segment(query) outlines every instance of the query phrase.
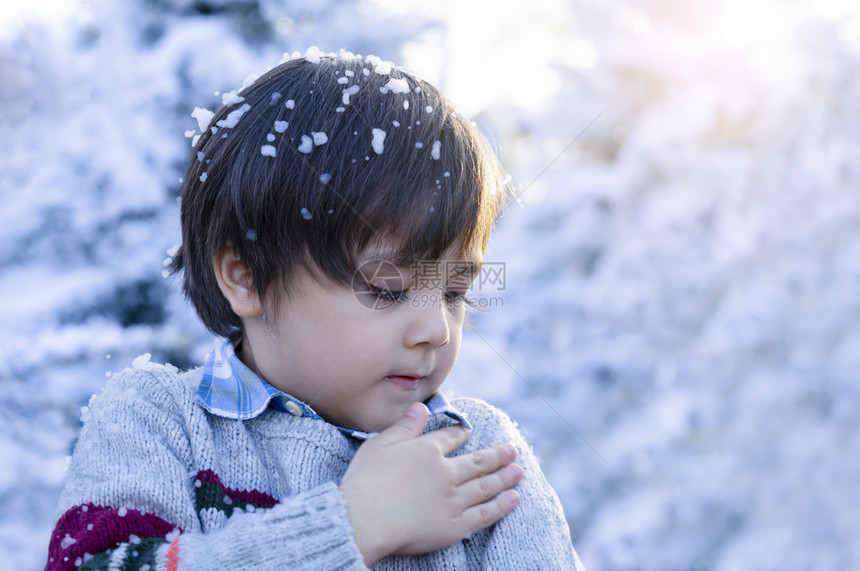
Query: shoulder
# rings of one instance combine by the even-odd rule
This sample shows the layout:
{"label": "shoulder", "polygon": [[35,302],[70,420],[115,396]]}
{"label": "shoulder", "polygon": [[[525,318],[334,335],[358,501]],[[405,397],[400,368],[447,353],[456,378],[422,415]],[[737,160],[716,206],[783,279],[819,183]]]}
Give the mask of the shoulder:
{"label": "shoulder", "polygon": [[452,398],[452,405],[464,415],[473,426],[473,435],[472,440],[483,446],[489,446],[499,443],[512,441],[526,443],[516,424],[507,413],[483,400],[471,397]]}
{"label": "shoulder", "polygon": [[102,392],[93,396],[84,412],[84,421],[93,413],[102,415],[122,414],[123,410],[133,409],[139,411],[159,412],[160,414],[184,416],[183,411],[189,409],[194,403],[194,396],[200,376],[199,369],[183,372],[169,364],[162,365],[149,361],[148,354],[134,360],[132,366],[111,375]]}

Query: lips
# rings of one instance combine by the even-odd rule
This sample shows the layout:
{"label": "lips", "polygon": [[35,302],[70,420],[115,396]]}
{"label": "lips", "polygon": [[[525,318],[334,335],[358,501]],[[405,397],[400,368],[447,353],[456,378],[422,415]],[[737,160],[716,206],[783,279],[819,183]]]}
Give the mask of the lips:
{"label": "lips", "polygon": [[421,381],[421,377],[401,375],[393,375],[386,377],[386,380],[397,386],[406,390],[412,390],[417,389]]}

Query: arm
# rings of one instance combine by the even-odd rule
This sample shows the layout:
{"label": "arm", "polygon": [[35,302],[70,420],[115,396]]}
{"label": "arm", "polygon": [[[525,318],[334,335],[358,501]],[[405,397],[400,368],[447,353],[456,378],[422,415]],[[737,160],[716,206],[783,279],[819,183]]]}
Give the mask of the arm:
{"label": "arm", "polygon": [[288,563],[292,569],[366,569],[352,536],[342,496],[333,482],[283,500],[269,509],[233,515],[222,529],[203,535],[195,506],[195,475],[188,414],[181,406],[184,388],[174,372],[154,367],[146,371],[131,370],[114,376],[102,395],[92,402],[70,466],[68,480],[59,504],[60,515],[51,538],[47,570],[139,568],[146,564],[152,570],[236,568],[273,569]]}
{"label": "arm", "polygon": [[520,496],[520,503],[513,511],[486,532],[483,553],[477,555],[483,569],[531,569],[539,560],[541,569],[552,570],[585,570],[572,546],[569,530],[558,496],[547,481],[531,447],[507,415],[501,411],[481,401],[474,399],[464,399],[455,403],[466,412],[474,426],[473,444],[484,448],[499,442],[512,442],[518,451],[518,462],[523,468],[524,476],[516,489]]}

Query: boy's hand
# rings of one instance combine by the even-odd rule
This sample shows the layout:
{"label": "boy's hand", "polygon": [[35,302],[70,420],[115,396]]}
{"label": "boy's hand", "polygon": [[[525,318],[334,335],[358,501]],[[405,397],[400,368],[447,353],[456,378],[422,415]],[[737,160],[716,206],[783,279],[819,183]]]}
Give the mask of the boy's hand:
{"label": "boy's hand", "polygon": [[340,489],[347,503],[346,508],[356,543],[368,566],[388,555],[413,555],[444,548],[498,521],[514,508],[520,497],[511,489],[523,476],[522,468],[515,464],[516,451],[510,444],[502,445],[451,458],[445,457],[468,441],[471,433],[461,426],[448,427],[422,435],[428,416],[427,407],[415,402],[400,420],[361,446],[346,471]]}

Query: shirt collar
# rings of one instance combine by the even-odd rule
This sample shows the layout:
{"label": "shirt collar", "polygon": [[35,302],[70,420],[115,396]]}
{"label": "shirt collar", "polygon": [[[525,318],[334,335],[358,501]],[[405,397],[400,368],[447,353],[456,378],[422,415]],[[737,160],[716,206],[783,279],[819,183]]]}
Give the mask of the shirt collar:
{"label": "shirt collar", "polygon": [[[324,421],[311,406],[272,386],[247,367],[236,355],[233,343],[228,340],[221,340],[216,343],[204,362],[202,378],[196,394],[197,403],[211,413],[228,419],[245,420],[257,417],[270,407],[278,411],[294,415]],[[431,417],[443,414],[455,420],[471,431],[471,424],[446,398],[442,393],[437,391],[424,404],[428,407]],[[341,427],[336,427],[343,433],[363,440],[368,438],[374,434]]]}

